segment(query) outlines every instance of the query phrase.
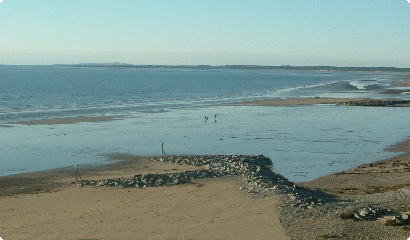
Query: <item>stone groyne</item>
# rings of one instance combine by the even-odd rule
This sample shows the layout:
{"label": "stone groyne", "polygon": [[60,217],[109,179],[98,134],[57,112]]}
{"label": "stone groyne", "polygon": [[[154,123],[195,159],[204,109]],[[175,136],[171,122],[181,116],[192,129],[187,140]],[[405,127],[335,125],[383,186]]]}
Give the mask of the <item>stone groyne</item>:
{"label": "stone groyne", "polygon": [[151,160],[158,161],[169,162],[182,165],[183,164],[199,166],[206,166],[208,170],[196,171],[187,171],[176,173],[152,174],[138,174],[130,178],[117,178],[97,180],[90,180],[76,181],[77,185],[82,186],[88,185],[95,186],[108,186],[128,188],[139,188],[169,186],[187,183],[199,179],[238,175],[243,177],[248,184],[239,188],[253,194],[254,196],[263,195],[269,192],[277,194],[287,194],[293,206],[306,207],[314,207],[323,203],[320,197],[314,197],[312,192],[299,187],[294,184],[281,175],[272,171],[272,163],[270,159],[262,155],[257,156],[239,155],[211,155],[209,156],[167,156],[162,158],[156,157]]}

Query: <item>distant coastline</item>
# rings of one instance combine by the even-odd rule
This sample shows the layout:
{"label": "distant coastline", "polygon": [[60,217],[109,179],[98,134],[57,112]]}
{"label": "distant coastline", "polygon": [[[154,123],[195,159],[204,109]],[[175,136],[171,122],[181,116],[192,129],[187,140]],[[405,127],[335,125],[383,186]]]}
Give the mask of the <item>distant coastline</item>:
{"label": "distant coastline", "polygon": [[90,63],[68,64],[55,64],[50,66],[80,67],[107,68],[128,69],[151,68],[170,68],[207,69],[235,69],[258,70],[282,70],[305,71],[327,71],[366,72],[397,72],[410,73],[410,68],[383,67],[349,67],[327,66],[295,66],[287,65],[273,66],[251,65],[221,65],[217,66],[209,65],[138,65],[123,63],[116,62],[112,63]]}
{"label": "distant coastline", "polygon": [[384,67],[350,67],[328,66],[301,66],[281,65],[277,66],[257,65],[137,65],[125,63],[113,62],[115,63],[89,63],[67,64],[34,65],[14,65],[0,64],[0,66],[40,66],[63,67],[93,68],[104,68],[127,69],[196,69],[200,70],[213,69],[227,69],[250,70],[276,70],[299,71],[313,71],[336,72],[387,72],[410,73],[410,68]]}

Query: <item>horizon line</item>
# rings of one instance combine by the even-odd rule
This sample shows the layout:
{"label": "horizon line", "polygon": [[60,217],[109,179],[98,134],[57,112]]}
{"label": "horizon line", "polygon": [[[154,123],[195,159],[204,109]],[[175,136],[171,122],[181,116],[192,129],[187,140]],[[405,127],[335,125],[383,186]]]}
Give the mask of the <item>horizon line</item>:
{"label": "horizon line", "polygon": [[402,72],[410,72],[410,68],[398,67],[388,67],[380,66],[376,67],[370,66],[342,66],[320,65],[277,65],[237,64],[216,65],[204,64],[195,65],[183,64],[176,65],[168,64],[134,64],[117,62],[107,63],[76,63],[72,64],[68,63],[56,64],[0,64],[2,66],[64,66],[87,67],[106,67],[129,68],[198,68],[203,69],[207,68],[212,69],[218,68],[223,69],[223,68],[230,69],[255,69],[253,70],[261,69],[270,70],[268,69],[287,70],[329,70],[327,71],[336,70],[376,70],[376,69],[385,71],[398,70]]}

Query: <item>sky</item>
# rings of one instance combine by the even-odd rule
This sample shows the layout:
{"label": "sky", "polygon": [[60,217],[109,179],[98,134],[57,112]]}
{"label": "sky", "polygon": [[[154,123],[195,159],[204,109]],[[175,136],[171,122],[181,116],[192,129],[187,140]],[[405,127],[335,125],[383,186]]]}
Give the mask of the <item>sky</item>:
{"label": "sky", "polygon": [[406,0],[227,0],[34,0],[3,0],[0,4],[0,64],[35,65],[52,64],[99,63],[119,62],[133,64],[184,65],[251,65],[338,66],[410,67],[410,3]]}

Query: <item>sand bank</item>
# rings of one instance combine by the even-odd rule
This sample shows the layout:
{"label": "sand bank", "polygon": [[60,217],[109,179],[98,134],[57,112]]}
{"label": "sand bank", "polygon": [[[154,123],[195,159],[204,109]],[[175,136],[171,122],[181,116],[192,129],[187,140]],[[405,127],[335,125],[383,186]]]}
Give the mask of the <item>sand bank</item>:
{"label": "sand bank", "polygon": [[267,106],[282,106],[303,105],[326,104],[334,104],[343,102],[354,101],[367,100],[364,98],[292,98],[290,99],[277,99],[261,100],[235,103],[235,105],[246,105]]}
{"label": "sand bank", "polygon": [[[278,197],[273,196],[265,199],[253,199],[243,194],[234,183],[242,180],[239,176],[199,180],[192,184],[183,184],[174,186],[143,188],[92,187],[88,186],[80,187],[71,183],[75,178],[74,167],[43,172],[26,174],[0,178],[1,189],[0,206],[0,217],[7,220],[2,226],[1,235],[3,239],[121,239],[133,239],[137,237],[143,239],[288,239],[280,223],[278,214],[275,210]],[[132,176],[138,173],[164,173],[198,169],[199,167],[151,161],[147,158],[138,158],[128,157],[127,161],[96,168],[80,167],[80,173],[83,179],[99,179]]]}
{"label": "sand bank", "polygon": [[409,89],[402,89],[405,88],[409,88],[410,86],[410,79],[405,79],[405,80],[392,83],[393,87],[395,85],[404,88],[387,89],[385,89],[379,93],[386,94],[399,94],[408,93],[409,91]]}
{"label": "sand bank", "polygon": [[403,87],[410,87],[410,79],[404,79],[406,80],[395,82],[397,83],[393,83],[393,85],[397,85]]}

